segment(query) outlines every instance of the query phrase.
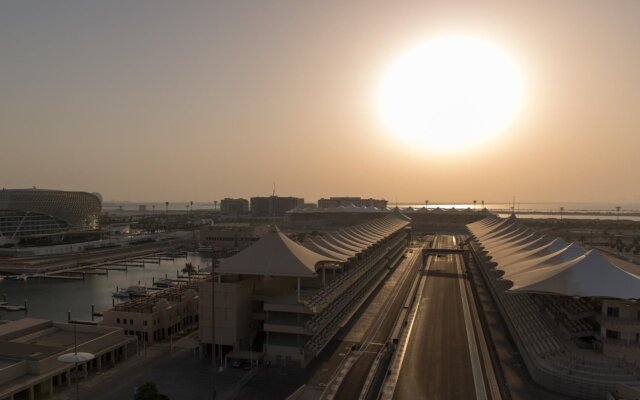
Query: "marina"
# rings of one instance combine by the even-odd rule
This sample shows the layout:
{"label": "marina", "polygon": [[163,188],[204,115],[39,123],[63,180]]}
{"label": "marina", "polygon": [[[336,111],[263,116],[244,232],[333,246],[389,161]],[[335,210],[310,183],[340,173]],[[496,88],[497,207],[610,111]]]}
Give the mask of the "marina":
{"label": "marina", "polygon": [[[86,266],[43,274],[6,275],[0,282],[0,290],[3,300],[0,304],[0,319],[9,320],[19,319],[26,316],[60,321],[67,320],[78,320],[89,321],[101,316],[103,311],[120,302],[171,287],[178,282],[187,282],[190,277],[182,272],[187,261],[200,270],[207,270],[211,265],[211,258],[202,257],[199,253],[190,253],[182,252],[117,262],[123,267],[108,263]],[[128,291],[126,295],[115,294],[138,286],[132,297]],[[196,272],[193,277],[204,274]],[[137,265],[144,264],[143,268],[131,264]]]}

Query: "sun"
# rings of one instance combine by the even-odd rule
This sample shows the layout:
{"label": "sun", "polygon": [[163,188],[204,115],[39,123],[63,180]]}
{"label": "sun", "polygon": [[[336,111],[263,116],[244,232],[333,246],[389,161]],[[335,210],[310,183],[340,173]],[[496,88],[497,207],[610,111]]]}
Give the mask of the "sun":
{"label": "sun", "polygon": [[447,152],[469,149],[503,132],[516,117],[522,105],[524,90],[523,80],[518,67],[506,53],[493,43],[476,37],[464,36],[442,36],[425,41],[398,58],[390,67],[382,79],[378,95],[378,106],[383,120],[390,131],[414,146],[437,152]]}

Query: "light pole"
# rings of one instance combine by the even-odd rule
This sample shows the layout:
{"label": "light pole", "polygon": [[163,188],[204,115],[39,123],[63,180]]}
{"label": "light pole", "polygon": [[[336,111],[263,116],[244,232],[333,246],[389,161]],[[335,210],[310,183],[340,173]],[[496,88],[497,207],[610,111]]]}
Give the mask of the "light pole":
{"label": "light pole", "polygon": [[617,214],[617,222],[619,222],[619,218],[621,207],[622,206],[616,206]]}
{"label": "light pole", "polygon": [[564,209],[564,207],[560,207],[560,221],[562,221]]}
{"label": "light pole", "polygon": [[[76,399],[79,400],[80,399],[79,392],[79,385],[80,373],[78,369],[79,363],[84,363],[89,361],[95,358],[94,354],[85,352],[77,352],[77,326],[78,325],[74,324],[74,353],[67,353],[59,356],[58,361],[68,364],[74,364],[75,369],[76,389]],[[70,378],[72,373],[69,373]]]}
{"label": "light pole", "polygon": [[215,276],[214,272],[215,266],[215,258],[213,258],[211,266],[211,297],[212,295],[211,304],[211,328],[212,348],[211,346],[212,354],[211,353],[212,361],[212,382],[213,386],[212,391],[212,399],[216,400],[217,394],[216,370],[215,345]]}

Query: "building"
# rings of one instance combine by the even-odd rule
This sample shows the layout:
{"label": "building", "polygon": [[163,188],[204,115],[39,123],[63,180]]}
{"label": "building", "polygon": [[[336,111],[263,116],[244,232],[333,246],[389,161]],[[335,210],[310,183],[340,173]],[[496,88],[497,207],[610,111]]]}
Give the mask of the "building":
{"label": "building", "polygon": [[387,200],[381,199],[375,199],[371,198],[367,199],[363,199],[359,197],[330,197],[329,199],[323,198],[318,201],[318,208],[323,209],[341,207],[339,206],[374,207],[383,210],[387,209]]}
{"label": "building", "polygon": [[72,383],[70,376],[75,366],[58,361],[58,357],[63,354],[74,352],[76,339],[78,352],[88,352],[96,356],[93,360],[80,364],[79,368],[85,372],[101,371],[104,366],[112,366],[128,358],[137,352],[136,339],[125,335],[122,329],[110,327],[53,322],[48,320],[29,318],[13,321],[1,321],[0,326],[0,399],[23,399],[32,400],[46,398],[56,392],[56,388],[66,387]]}
{"label": "building", "polygon": [[[274,365],[297,366],[304,367],[319,354],[344,324],[384,278],[386,269],[393,266],[402,256],[410,240],[409,219],[398,213],[393,213],[365,223],[307,238],[301,243],[295,242],[275,227],[255,244],[236,255],[223,260],[216,270],[214,305],[215,323],[216,353],[227,358],[248,358],[249,353]],[[211,281],[200,285],[200,338],[205,351],[212,351],[212,310]]]}
{"label": "building", "polygon": [[610,394],[628,392],[623,386],[629,386],[631,391],[640,385],[640,308],[636,300],[640,297],[640,278],[635,264],[630,271],[623,264],[618,265],[595,249],[585,250],[579,245],[533,231],[522,224],[513,215],[505,220],[494,216],[466,225],[472,235],[471,247],[475,262],[499,309],[532,379],[549,390],[576,398],[593,399],[605,399]]}
{"label": "building", "polygon": [[217,223],[216,224],[202,226],[200,232],[200,242],[205,246],[212,246],[213,250],[238,251],[243,249],[249,246],[266,234],[268,230],[268,226],[263,224],[241,223]]}
{"label": "building", "polygon": [[251,197],[251,212],[254,217],[282,217],[288,211],[304,205],[304,198],[288,197],[270,196],[268,197]]}
{"label": "building", "polygon": [[97,227],[98,218],[102,208],[100,196],[92,193],[34,189],[1,189],[0,194],[0,245],[15,244],[31,238],[39,239],[44,236],[59,236],[68,232],[92,230]]}
{"label": "building", "polygon": [[181,332],[193,329],[198,325],[198,306],[197,279],[191,282],[182,284],[159,291],[150,295],[130,300],[116,305],[112,308],[103,312],[103,318],[99,325],[116,327],[124,330],[125,334],[137,337],[138,341],[150,343],[166,339]]}
{"label": "building", "polygon": [[231,198],[226,198],[220,201],[220,210],[222,214],[230,214],[234,215],[245,214],[249,212],[249,202],[247,199],[239,198],[235,199]]}

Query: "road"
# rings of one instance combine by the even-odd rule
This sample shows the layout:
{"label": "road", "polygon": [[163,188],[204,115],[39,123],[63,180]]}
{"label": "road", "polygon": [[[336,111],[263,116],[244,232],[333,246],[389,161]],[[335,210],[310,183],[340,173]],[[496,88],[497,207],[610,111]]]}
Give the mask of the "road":
{"label": "road", "polygon": [[416,276],[420,262],[419,250],[415,250],[409,255],[411,264],[403,281],[399,283],[399,288],[396,292],[392,294],[387,307],[381,314],[377,326],[375,323],[369,335],[366,336],[358,350],[362,353],[358,359],[348,372],[333,399],[343,399],[347,400],[358,399],[369,374],[373,363],[378,353],[387,341],[393,329],[397,316],[401,309],[411,286]]}
{"label": "road", "polygon": [[[481,363],[479,361],[476,339],[470,321],[469,305],[463,305],[463,293],[461,288],[465,282],[460,255],[449,254],[429,257],[427,276],[418,310],[395,389],[394,398],[398,400],[433,399],[487,399]],[[433,247],[444,248],[455,248],[454,236],[436,236]],[[464,292],[465,300],[472,294]]]}

